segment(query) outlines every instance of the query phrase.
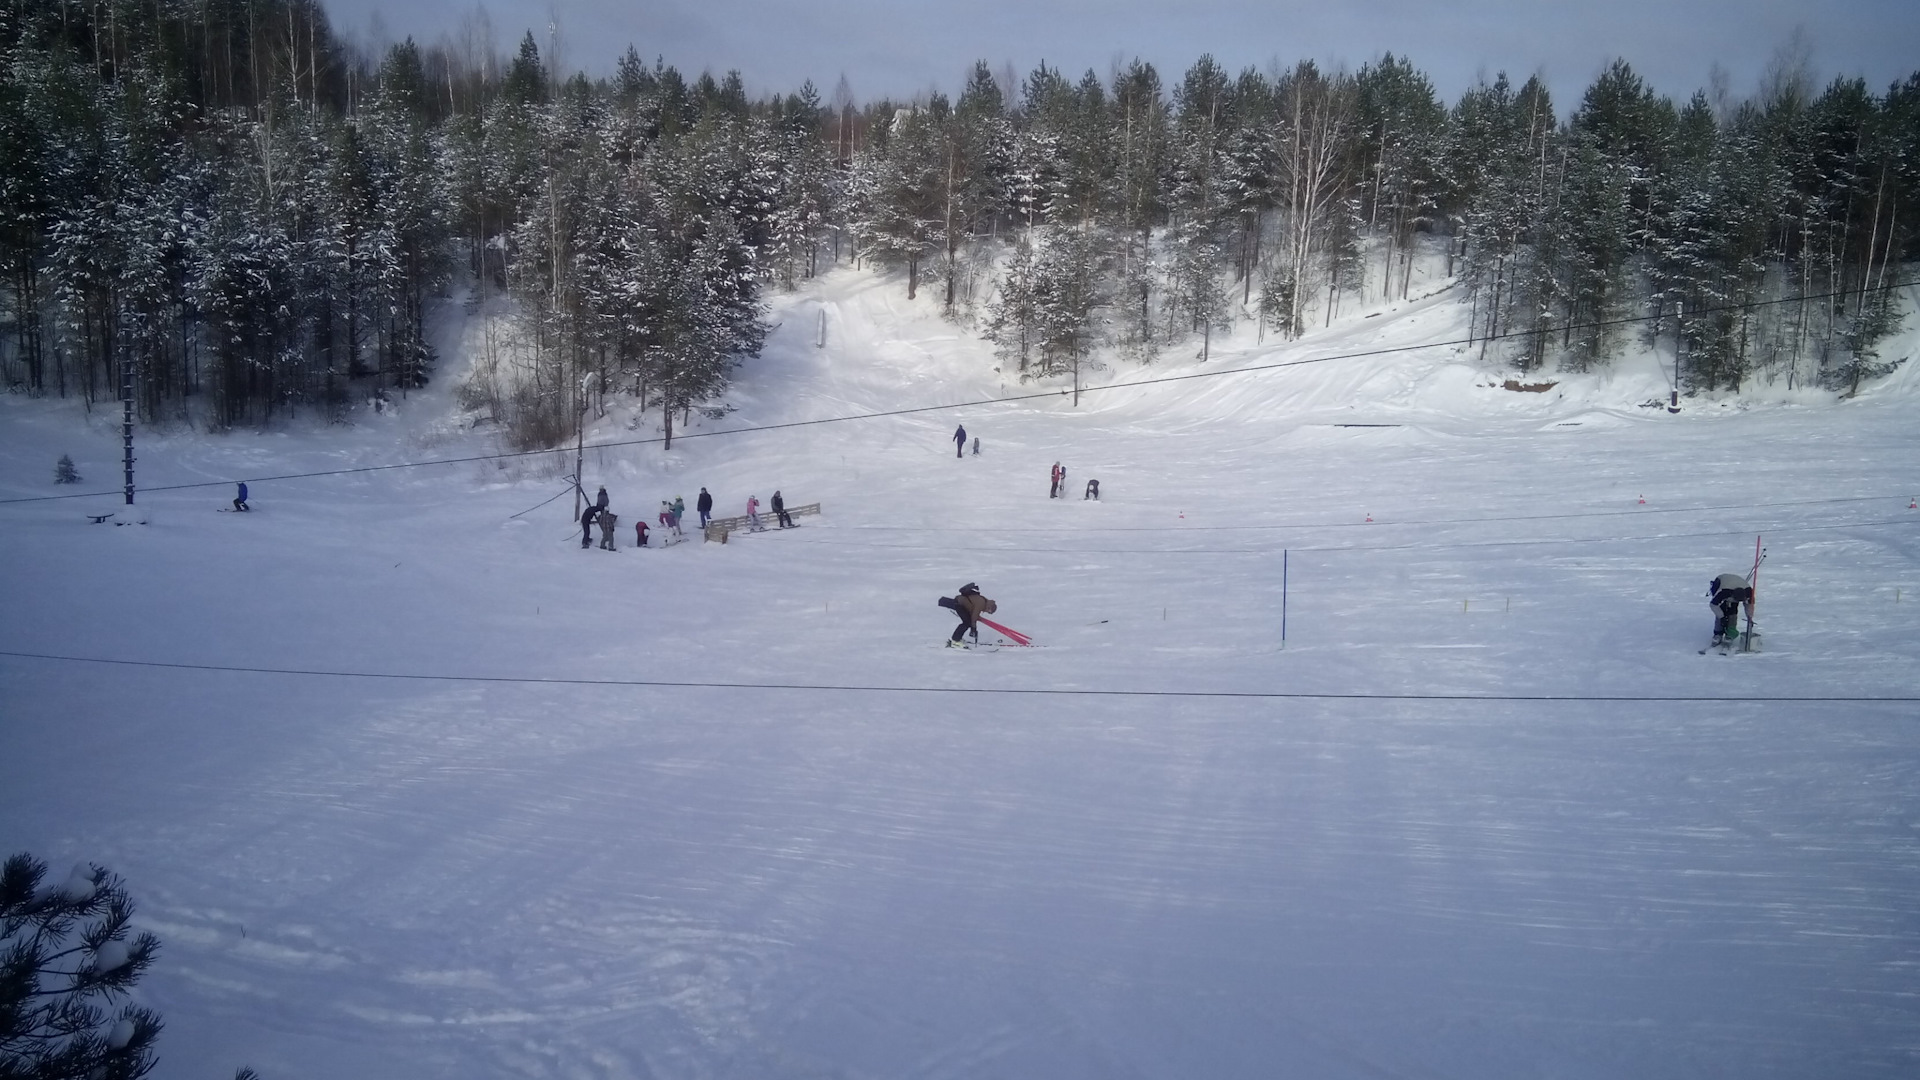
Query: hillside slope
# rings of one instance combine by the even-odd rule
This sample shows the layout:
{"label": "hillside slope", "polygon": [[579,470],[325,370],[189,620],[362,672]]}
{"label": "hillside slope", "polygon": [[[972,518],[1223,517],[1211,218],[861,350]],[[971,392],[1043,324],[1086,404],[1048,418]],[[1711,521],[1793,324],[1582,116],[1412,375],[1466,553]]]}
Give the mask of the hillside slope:
{"label": "hillside slope", "polygon": [[[115,497],[0,506],[0,589],[12,611],[0,655],[0,847],[122,872],[165,949],[141,996],[165,1014],[164,1072],[216,1076],[245,1061],[272,1077],[1701,1077],[1906,1076],[1916,1067],[1911,898],[1920,892],[1920,521],[1913,365],[1849,403],[1801,391],[1691,400],[1678,415],[1641,405],[1668,387],[1653,355],[1525,394],[1467,354],[1428,348],[1151,385],[1146,380],[1458,339],[1464,316],[1444,293],[1278,345],[1223,340],[1211,356],[1096,374],[1128,389],[725,435],[719,432],[1026,394],[981,345],[883,278],[841,271],[773,303],[779,328],[698,438],[589,451],[586,484],[605,484],[623,521],[621,551],[580,551],[563,455],[253,483],[255,513],[219,514],[227,487],[143,493],[139,526],[88,525],[81,511]],[[442,335],[453,364],[435,387],[344,431],[141,435],[141,481],[154,487],[483,454],[497,445],[452,408],[463,326]],[[52,495],[52,460],[70,452],[89,483],[114,484],[118,446],[106,419],[13,398],[0,400],[1,495]],[[637,552],[626,525],[706,486],[730,514],[751,494],[825,506],[795,529]],[[1707,578],[1750,562],[1763,535],[1759,653],[1705,657]],[[950,651],[939,596],[970,580],[1042,648]],[[592,440],[651,438],[658,417],[609,414]],[[953,458],[955,423],[982,439],[982,455]],[[1046,498],[1054,462],[1068,468],[1067,498]]]}

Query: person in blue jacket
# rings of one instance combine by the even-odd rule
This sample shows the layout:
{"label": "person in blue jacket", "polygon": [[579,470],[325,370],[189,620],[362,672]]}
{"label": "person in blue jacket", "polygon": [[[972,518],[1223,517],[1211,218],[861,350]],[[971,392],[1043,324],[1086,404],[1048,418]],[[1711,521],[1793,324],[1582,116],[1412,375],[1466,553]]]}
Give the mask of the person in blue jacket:
{"label": "person in blue jacket", "polygon": [[233,502],[234,511],[247,511],[251,508],[246,504],[249,497],[247,484],[243,480],[237,484],[237,495]]}

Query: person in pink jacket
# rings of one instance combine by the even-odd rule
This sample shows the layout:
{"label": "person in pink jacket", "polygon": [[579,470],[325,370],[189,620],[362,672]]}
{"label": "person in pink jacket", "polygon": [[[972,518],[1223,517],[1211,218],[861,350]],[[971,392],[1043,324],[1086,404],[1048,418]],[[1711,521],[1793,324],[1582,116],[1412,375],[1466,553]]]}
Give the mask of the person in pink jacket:
{"label": "person in pink jacket", "polygon": [[758,510],[760,503],[757,496],[750,496],[747,505],[747,516],[749,520],[749,531],[764,531],[765,526],[761,524],[758,514]]}

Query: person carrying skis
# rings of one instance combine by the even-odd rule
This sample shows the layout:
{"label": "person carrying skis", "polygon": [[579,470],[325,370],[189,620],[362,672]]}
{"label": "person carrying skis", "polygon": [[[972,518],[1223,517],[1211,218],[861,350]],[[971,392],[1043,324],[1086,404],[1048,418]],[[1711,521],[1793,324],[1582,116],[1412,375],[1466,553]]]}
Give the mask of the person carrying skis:
{"label": "person carrying skis", "polygon": [[1747,578],[1731,571],[1714,578],[1709,586],[1709,602],[1715,616],[1712,645],[1731,644],[1738,636],[1738,614],[1742,604],[1746,606],[1749,619],[1751,618],[1754,593]]}
{"label": "person carrying skis", "polygon": [[247,484],[243,480],[237,484],[237,495],[233,502],[234,511],[244,512],[250,509],[247,503],[249,497]]}
{"label": "person carrying skis", "polygon": [[1064,474],[1061,464],[1056,461],[1050,472],[1050,487],[1049,498],[1058,498]]}
{"label": "person carrying skis", "polygon": [[750,496],[747,505],[747,515],[750,531],[765,531],[765,527],[759,517],[758,510],[760,503],[757,496]]}
{"label": "person carrying skis", "polygon": [[604,550],[616,550],[615,539],[615,530],[618,520],[617,515],[607,510],[602,510],[595,516],[601,530],[601,538],[600,547]]}
{"label": "person carrying skis", "polygon": [[793,526],[790,516],[786,510],[782,494],[778,489],[771,496],[770,505],[776,516],[780,528],[785,529]]}
{"label": "person carrying skis", "polygon": [[981,594],[976,583],[968,583],[961,587],[956,596],[939,598],[939,605],[954,612],[960,621],[947,643],[947,647],[962,647],[962,638],[970,632],[978,643],[978,620],[981,615],[995,613],[998,609],[996,603]]}
{"label": "person carrying skis", "polygon": [[696,501],[696,509],[700,517],[703,530],[708,526],[714,504],[712,496],[708,492],[706,488],[702,487]]}
{"label": "person carrying skis", "polygon": [[956,458],[961,458],[964,454],[964,450],[968,437],[965,429],[962,424],[956,430],[952,438],[956,445]]}

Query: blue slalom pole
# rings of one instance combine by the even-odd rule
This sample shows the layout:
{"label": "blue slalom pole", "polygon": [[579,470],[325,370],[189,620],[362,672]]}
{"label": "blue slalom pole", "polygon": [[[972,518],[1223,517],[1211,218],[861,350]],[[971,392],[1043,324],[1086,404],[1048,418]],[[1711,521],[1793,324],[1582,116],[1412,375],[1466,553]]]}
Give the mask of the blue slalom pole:
{"label": "blue slalom pole", "polygon": [[1283,591],[1281,640],[1283,649],[1286,641],[1287,613],[1288,572],[1289,552],[1283,548]]}

